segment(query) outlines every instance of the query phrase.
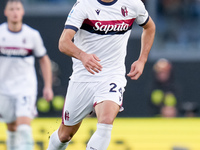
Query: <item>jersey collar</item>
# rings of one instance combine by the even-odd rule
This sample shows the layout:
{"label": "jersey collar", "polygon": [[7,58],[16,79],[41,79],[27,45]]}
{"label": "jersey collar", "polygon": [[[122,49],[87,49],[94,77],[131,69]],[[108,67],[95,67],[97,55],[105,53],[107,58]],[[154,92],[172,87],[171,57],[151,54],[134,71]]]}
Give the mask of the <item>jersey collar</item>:
{"label": "jersey collar", "polygon": [[111,2],[104,2],[101,0],[97,0],[100,4],[109,6],[110,5],[116,4],[115,3],[119,0],[114,0]]}

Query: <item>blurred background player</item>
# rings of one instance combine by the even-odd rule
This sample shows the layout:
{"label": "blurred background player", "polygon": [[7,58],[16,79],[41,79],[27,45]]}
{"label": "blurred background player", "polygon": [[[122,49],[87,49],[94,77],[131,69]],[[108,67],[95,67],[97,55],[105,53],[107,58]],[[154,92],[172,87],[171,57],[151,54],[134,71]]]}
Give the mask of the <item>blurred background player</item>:
{"label": "blurred background player", "polygon": [[38,31],[32,28],[27,25],[22,23],[24,12],[23,3],[19,0],[8,0],[5,7],[4,14],[7,18],[7,22],[0,25],[0,116],[3,121],[7,124],[7,133],[8,137],[7,142],[7,150],[33,150],[33,142],[31,126],[30,127],[31,121],[37,113],[35,106],[37,93],[37,82],[35,70],[34,65],[34,57],[38,57],[43,76],[44,81],[43,96],[48,102],[53,98],[51,65],[50,60],[47,54],[40,35]]}
{"label": "blurred background player", "polygon": [[178,100],[177,96],[178,92],[178,88],[174,80],[172,65],[167,59],[161,58],[155,63],[153,67],[154,79],[152,83],[151,84],[151,91],[150,96],[152,108],[153,108],[153,112],[154,116],[169,117],[176,117],[178,112],[177,105],[177,100]]}
{"label": "blurred background player", "polygon": [[[95,109],[96,115],[98,120],[97,129],[87,144],[87,150],[106,150],[110,142],[112,129],[114,120],[122,106],[124,87],[126,86],[125,69],[125,60],[127,43],[134,20],[138,24],[143,27],[141,50],[138,60],[132,63],[130,71],[127,75],[129,77],[133,80],[137,80],[141,76],[154,40],[155,30],[155,25],[145,8],[141,0],[128,0],[124,1],[114,0],[79,0],[74,6],[69,14],[62,34],[59,41],[59,50],[73,59],[73,72],[69,82],[65,103],[63,110],[62,123],[59,128],[52,134],[50,138],[48,150],[65,150],[69,142],[80,127],[83,118],[84,118]],[[74,37],[74,43],[71,41]]]}

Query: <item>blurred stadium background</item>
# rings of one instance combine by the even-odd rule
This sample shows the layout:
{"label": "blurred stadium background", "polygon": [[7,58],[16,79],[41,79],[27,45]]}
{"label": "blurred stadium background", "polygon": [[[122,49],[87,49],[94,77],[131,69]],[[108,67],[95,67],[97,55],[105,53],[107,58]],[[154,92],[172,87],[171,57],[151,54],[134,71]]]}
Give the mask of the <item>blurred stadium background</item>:
{"label": "blurred stadium background", "polygon": [[[109,150],[163,150],[200,150],[200,122],[199,118],[200,114],[199,108],[200,98],[200,46],[200,0],[143,0],[150,15],[154,19],[157,28],[155,41],[143,74],[138,81],[132,81],[127,78],[128,82],[124,96],[124,104],[125,110],[119,114],[114,126],[112,141]],[[47,147],[49,135],[59,126],[63,103],[69,76],[70,76],[72,71],[70,58],[60,53],[57,47],[59,38],[63,29],[68,13],[76,0],[24,0],[26,14],[24,18],[25,23],[39,30],[42,36],[52,62],[54,77],[54,89],[55,95],[54,100],[50,103],[46,103],[41,97],[43,83],[40,75],[40,71],[38,71],[39,88],[38,93],[38,106],[39,114],[38,118],[33,121],[33,131],[35,142],[35,150],[43,150]],[[163,118],[156,116],[153,112],[150,102],[149,88],[154,78],[152,69],[154,64],[159,58],[166,58],[173,64],[174,84],[177,84],[180,92],[177,101],[177,109],[178,113],[176,118]],[[86,143],[90,136],[94,131],[96,127],[96,118],[87,118],[83,123],[83,125],[68,149],[84,149]],[[131,63],[138,58],[140,47],[140,36],[143,29],[134,24],[128,46],[128,53],[126,59],[127,71],[129,71]],[[6,137],[5,134],[6,130],[4,124],[0,123],[0,150],[4,150]],[[182,105],[189,107],[191,103],[195,105],[193,108],[195,114],[193,118],[186,117]],[[4,7],[3,2],[6,0],[0,0],[0,23],[6,21],[3,12]]]}

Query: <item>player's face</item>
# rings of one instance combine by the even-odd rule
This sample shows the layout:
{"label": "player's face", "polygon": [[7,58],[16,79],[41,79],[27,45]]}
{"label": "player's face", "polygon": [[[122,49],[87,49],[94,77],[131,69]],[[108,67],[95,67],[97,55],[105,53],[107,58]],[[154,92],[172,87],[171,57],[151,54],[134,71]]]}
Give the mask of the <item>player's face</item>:
{"label": "player's face", "polygon": [[4,13],[7,18],[7,21],[13,23],[15,23],[22,22],[22,21],[24,14],[24,10],[23,6],[21,2],[8,2],[5,8],[5,9]]}

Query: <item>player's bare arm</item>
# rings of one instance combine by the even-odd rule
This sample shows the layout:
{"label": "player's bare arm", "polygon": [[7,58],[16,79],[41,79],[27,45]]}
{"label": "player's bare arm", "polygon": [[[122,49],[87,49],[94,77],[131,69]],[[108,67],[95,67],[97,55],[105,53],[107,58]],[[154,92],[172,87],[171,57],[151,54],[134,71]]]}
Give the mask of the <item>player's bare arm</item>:
{"label": "player's bare arm", "polygon": [[140,55],[137,61],[136,61],[131,65],[131,69],[129,73],[126,75],[128,76],[133,80],[137,80],[141,75],[143,72],[144,67],[148,58],[149,53],[151,48],[153,44],[155,33],[155,25],[153,21],[150,16],[149,20],[146,25],[143,26],[143,31],[141,39],[141,50]]}
{"label": "player's bare arm", "polygon": [[51,63],[49,57],[46,55],[42,57],[42,59],[41,57],[39,61],[41,70],[42,70],[43,79],[44,81],[43,96],[47,101],[51,101],[53,98],[52,83],[52,78]]}
{"label": "player's bare arm", "polygon": [[75,45],[72,41],[73,38],[76,32],[74,30],[68,29],[64,29],[59,41],[59,50],[63,53],[71,57],[73,57],[80,60],[83,64],[86,69],[92,74],[99,73],[100,70],[101,72],[102,67],[99,62],[101,60],[94,54],[88,54],[81,50],[76,46]]}

